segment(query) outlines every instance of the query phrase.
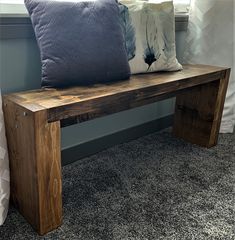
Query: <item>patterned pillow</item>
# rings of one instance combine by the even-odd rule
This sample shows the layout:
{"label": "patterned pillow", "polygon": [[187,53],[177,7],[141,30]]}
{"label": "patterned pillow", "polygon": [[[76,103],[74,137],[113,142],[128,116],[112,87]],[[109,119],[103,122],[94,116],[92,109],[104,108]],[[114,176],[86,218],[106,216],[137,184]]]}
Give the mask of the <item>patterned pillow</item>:
{"label": "patterned pillow", "polygon": [[169,1],[160,3],[137,1],[132,1],[122,0],[119,5],[120,13],[120,19],[126,43],[126,48],[131,71],[132,74],[159,71],[174,71],[183,69],[176,58],[175,41],[175,19],[173,2]]}
{"label": "patterned pillow", "polygon": [[123,35],[119,20],[119,8],[116,0],[76,0],[72,1],[54,0],[25,0],[25,4],[30,15],[41,54],[42,68],[42,86],[59,87],[74,85],[82,85],[91,84],[99,82],[105,82],[128,79],[130,72],[125,47]]}

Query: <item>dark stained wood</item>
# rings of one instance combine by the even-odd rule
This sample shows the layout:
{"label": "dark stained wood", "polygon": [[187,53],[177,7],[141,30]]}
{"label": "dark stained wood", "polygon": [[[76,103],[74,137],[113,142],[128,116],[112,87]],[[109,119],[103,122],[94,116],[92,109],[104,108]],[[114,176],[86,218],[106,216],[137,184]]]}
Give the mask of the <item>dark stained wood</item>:
{"label": "dark stained wood", "polygon": [[215,104],[215,108],[213,126],[212,126],[210,142],[209,143],[209,147],[215,146],[217,144],[218,138],[221,122],[222,117],[223,113],[224,105],[225,102],[228,85],[231,71],[231,69],[226,69],[228,70],[224,71],[224,75],[221,77],[219,87],[217,96]]}
{"label": "dark stained wood", "polygon": [[[48,122],[51,122],[65,119],[81,115],[99,116],[125,110],[154,102],[160,99],[168,97],[180,90],[201,84],[220,79],[222,72],[225,68],[200,65],[185,65],[183,71],[173,72],[166,72],[145,74],[133,75],[130,80],[107,84],[100,84],[89,86],[68,88],[66,89],[43,89],[13,94],[9,95],[8,98],[34,112],[42,110],[48,110]],[[106,109],[104,113],[99,113],[103,111],[103,109]]]}
{"label": "dark stained wood", "polygon": [[204,65],[184,65],[184,70],[177,72],[167,72],[133,75],[130,80],[112,83],[62,89],[42,89],[10,94],[3,97],[5,118],[10,160],[11,182],[11,197],[14,204],[25,217],[40,234],[44,234],[58,227],[62,221],[61,173],[60,138],[60,128],[66,126],[99,117],[144,105],[173,96],[177,96],[173,131],[176,136],[197,144],[208,147],[214,146],[217,142],[218,135],[229,76],[231,69]]}
{"label": "dark stained wood", "polygon": [[4,113],[6,125],[6,131],[9,149],[11,184],[11,198],[14,205],[18,208],[21,213],[28,221],[41,235],[61,225],[62,221],[61,173],[60,129],[60,122],[48,123],[46,111],[41,111],[34,113],[4,98]]}
{"label": "dark stained wood", "polygon": [[182,138],[190,142],[206,147],[211,147],[217,145],[218,136],[224,104],[226,93],[230,72],[229,68],[228,70],[224,71],[220,79],[216,81],[201,85],[193,87],[189,89],[183,93],[177,95],[176,101],[176,105],[174,117],[174,123],[173,132],[176,137]]}
{"label": "dark stained wood", "polygon": [[62,185],[61,162],[61,139],[60,122],[47,123],[47,115],[46,111],[41,111],[36,113],[35,120],[35,144],[36,152],[37,168],[37,172],[39,192],[39,208],[40,220],[39,231],[41,235],[42,235],[61,225],[62,221]]}

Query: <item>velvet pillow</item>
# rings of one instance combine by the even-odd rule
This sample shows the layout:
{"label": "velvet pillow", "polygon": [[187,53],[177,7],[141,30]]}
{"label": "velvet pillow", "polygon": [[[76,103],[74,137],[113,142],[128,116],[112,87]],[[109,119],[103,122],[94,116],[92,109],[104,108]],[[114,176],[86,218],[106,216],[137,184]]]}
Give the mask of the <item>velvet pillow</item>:
{"label": "velvet pillow", "polygon": [[154,2],[134,1],[122,0],[119,5],[120,11],[120,19],[125,39],[128,58],[132,74],[159,71],[175,71],[183,68],[176,58],[175,41],[175,23],[174,8],[172,0],[158,3]]}
{"label": "velvet pillow", "polygon": [[130,71],[126,54],[123,34],[119,19],[119,8],[116,0],[83,0],[73,1],[51,0],[25,0],[25,4],[31,18],[41,55],[42,69],[42,86],[51,87],[61,87],[73,85],[85,85],[100,82],[105,82],[128,79],[130,74]]}

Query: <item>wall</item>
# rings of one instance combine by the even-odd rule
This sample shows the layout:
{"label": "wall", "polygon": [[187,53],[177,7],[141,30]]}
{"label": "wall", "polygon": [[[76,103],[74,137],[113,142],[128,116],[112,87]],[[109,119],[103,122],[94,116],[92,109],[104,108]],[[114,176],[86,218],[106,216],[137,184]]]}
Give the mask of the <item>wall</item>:
{"label": "wall", "polygon": [[[34,38],[23,39],[0,39],[0,85],[3,93],[39,88],[40,86],[40,59],[38,47]],[[62,129],[62,147],[63,149],[107,135],[144,123],[172,114],[174,110],[174,99],[169,99],[157,103],[123,112],[112,115]],[[177,54],[181,60],[183,49],[185,32],[176,32]]]}

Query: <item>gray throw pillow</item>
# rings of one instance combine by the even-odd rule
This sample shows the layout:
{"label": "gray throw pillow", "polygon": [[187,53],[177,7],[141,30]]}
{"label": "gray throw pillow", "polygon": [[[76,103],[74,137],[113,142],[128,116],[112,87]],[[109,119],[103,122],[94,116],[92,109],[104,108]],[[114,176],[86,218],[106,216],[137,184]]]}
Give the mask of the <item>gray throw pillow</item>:
{"label": "gray throw pillow", "polygon": [[130,70],[126,53],[124,39],[119,19],[119,8],[116,0],[84,0],[72,1],[50,0],[25,0],[25,4],[31,18],[40,51],[42,64],[42,86],[49,87],[63,87],[73,85],[85,85],[100,82],[105,82],[128,79],[130,75]]}

